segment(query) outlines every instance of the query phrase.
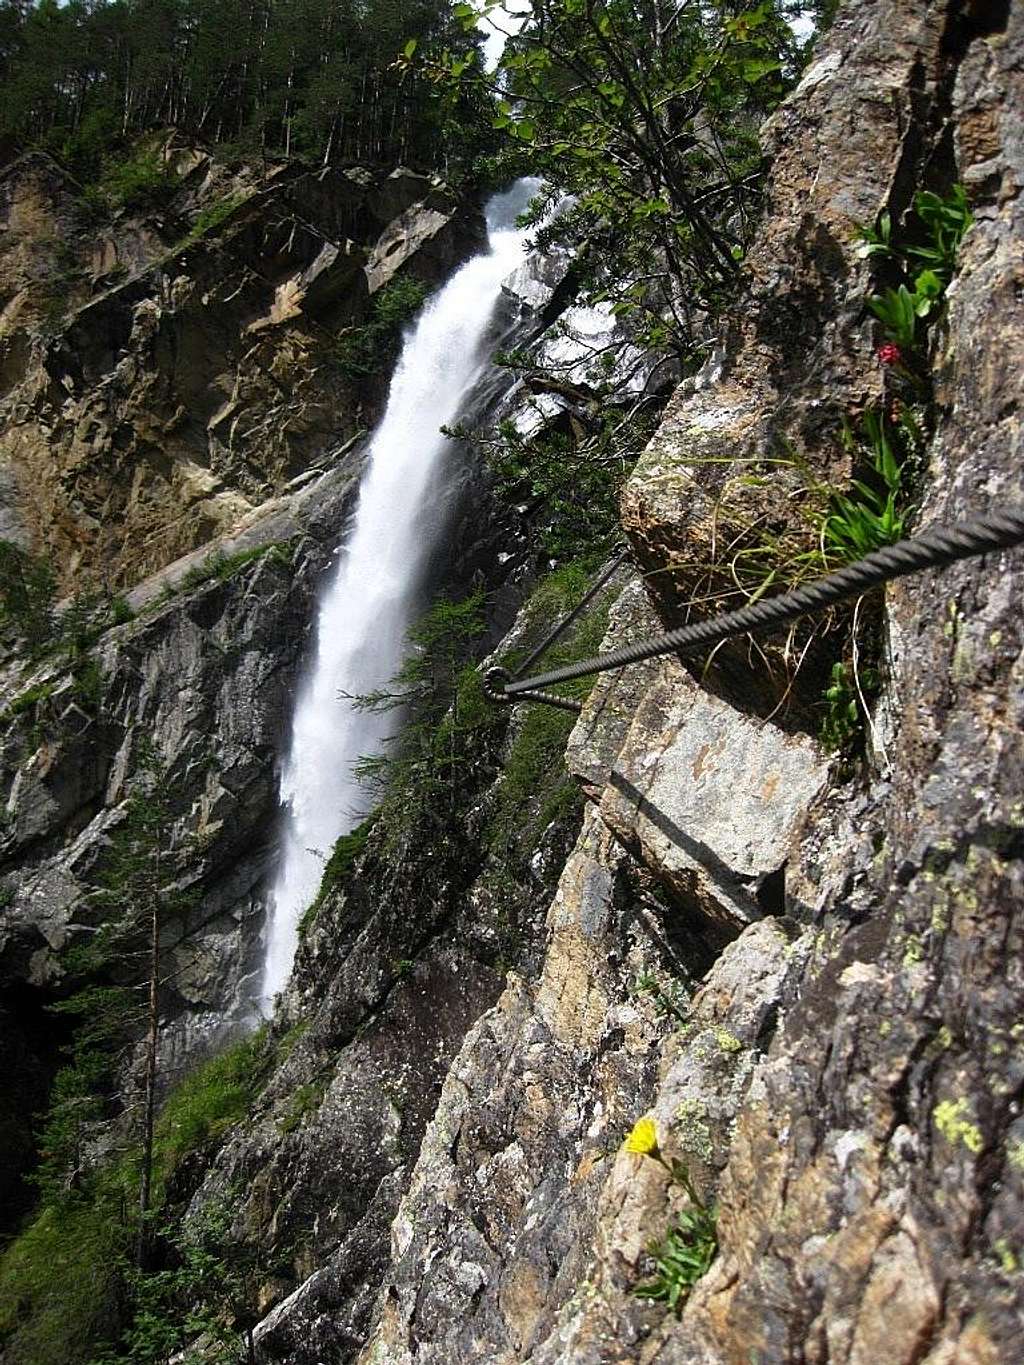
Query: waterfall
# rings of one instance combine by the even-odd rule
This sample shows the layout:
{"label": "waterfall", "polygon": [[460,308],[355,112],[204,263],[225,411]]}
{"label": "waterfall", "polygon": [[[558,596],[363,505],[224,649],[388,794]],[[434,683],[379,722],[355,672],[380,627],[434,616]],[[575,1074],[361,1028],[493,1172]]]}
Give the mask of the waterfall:
{"label": "waterfall", "polygon": [[396,714],[359,711],[343,699],[387,687],[403,662],[407,634],[444,521],[442,514],[455,478],[450,443],[438,430],[453,421],[489,361],[484,342],[500,295],[501,283],[524,259],[526,234],[513,225],[541,182],[525,178],[487,205],[488,250],[461,267],[429,301],[406,339],[393,377],[384,416],[372,438],[351,531],[319,605],[316,655],[298,694],[280,792],[284,815],[282,855],[268,909],[260,1006],[266,1016],[291,973],[301,917],[316,896],[327,858],[339,836],[350,831],[366,815],[370,800],[351,772],[359,756],[379,754],[400,723]]}

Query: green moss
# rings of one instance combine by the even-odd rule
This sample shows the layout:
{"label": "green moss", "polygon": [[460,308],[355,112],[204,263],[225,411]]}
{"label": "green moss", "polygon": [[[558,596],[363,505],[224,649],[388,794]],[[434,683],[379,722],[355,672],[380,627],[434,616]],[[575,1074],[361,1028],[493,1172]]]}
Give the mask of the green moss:
{"label": "green moss", "polygon": [[342,885],[351,872],[356,861],[366,848],[370,833],[377,819],[375,811],[352,831],[339,837],[325,866],[317,896],[301,917],[298,928],[299,938],[305,937],[326,897]]}
{"label": "green moss", "polygon": [[907,940],[902,960],[902,965],[906,970],[922,961],[924,954],[923,947],[920,940],[912,934]]}
{"label": "green moss", "polygon": [[184,1157],[216,1140],[231,1126],[245,1117],[256,1095],[270,1061],[265,1028],[200,1066],[181,1081],[168,1097],[157,1121],[154,1140],[156,1183],[163,1184]]}
{"label": "green moss", "polygon": [[296,1089],[290,1098],[286,1111],[278,1122],[280,1133],[287,1134],[296,1130],[307,1115],[319,1109],[326,1090],[326,1083],[322,1081],[304,1084]]}

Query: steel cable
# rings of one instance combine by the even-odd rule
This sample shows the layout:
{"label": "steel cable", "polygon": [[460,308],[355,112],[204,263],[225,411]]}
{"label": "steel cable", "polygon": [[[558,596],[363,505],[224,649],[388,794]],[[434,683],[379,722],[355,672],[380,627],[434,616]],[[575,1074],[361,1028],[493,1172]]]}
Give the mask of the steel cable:
{"label": "steel cable", "polygon": [[580,705],[570,699],[542,692],[547,686],[617,668],[668,653],[690,652],[740,634],[768,632],[805,614],[821,611],[891,580],[934,567],[944,567],[960,560],[1024,543],[1024,512],[1010,511],[948,526],[934,526],[915,538],[884,547],[814,583],[681,628],[525,679],[512,680],[505,669],[489,669],[485,679],[485,691],[492,701],[536,700],[574,710]]}

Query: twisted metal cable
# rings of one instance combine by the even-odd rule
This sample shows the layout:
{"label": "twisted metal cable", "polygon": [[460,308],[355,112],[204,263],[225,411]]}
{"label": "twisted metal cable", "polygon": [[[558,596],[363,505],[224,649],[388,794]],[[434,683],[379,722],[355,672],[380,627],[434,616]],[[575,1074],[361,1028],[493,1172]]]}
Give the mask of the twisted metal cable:
{"label": "twisted metal cable", "polygon": [[540,658],[562,633],[575,621],[613,576],[630,553],[629,547],[625,546],[616,554],[602,573],[595,581],[580,601],[527,656],[511,675],[513,679],[517,679]]}
{"label": "twisted metal cable", "polygon": [[495,666],[485,672],[483,682],[485,696],[494,703],[508,705],[514,700],[519,701],[523,700],[541,702],[577,714],[582,710],[582,702],[553,693],[532,689],[525,691],[520,690],[514,699],[508,692],[507,683],[511,681],[513,676],[504,668]]}
{"label": "twisted metal cable", "polygon": [[934,526],[917,537],[875,551],[816,582],[772,598],[763,599],[736,610],[525,679],[513,681],[504,669],[490,669],[485,680],[485,692],[492,701],[537,700],[576,711],[579,703],[539,690],[549,685],[605,671],[669,653],[689,652],[740,634],[768,632],[807,613],[818,612],[890,580],[1024,543],[1024,511],[1009,511],[949,526]]}

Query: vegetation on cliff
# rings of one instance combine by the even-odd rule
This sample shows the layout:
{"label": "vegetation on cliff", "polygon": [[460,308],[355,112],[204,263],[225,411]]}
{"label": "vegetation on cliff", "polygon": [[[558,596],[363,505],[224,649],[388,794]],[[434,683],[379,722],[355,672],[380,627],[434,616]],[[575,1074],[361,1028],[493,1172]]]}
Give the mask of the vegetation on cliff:
{"label": "vegetation on cliff", "polygon": [[[449,109],[429,82],[397,70],[394,61],[410,37],[466,53],[474,44],[453,21],[447,0],[327,4],[320,0],[254,2],[247,0],[103,0],[99,3],[4,0],[0,8],[0,150],[38,144],[65,158],[82,179],[95,181],[113,147],[156,126],[173,126],[244,155],[303,154],[324,162],[341,160],[439,167],[447,161],[456,143],[465,151],[475,148],[479,118],[469,102]],[[114,172],[110,182],[126,202],[140,191],[158,191],[159,166],[126,179]]]}

